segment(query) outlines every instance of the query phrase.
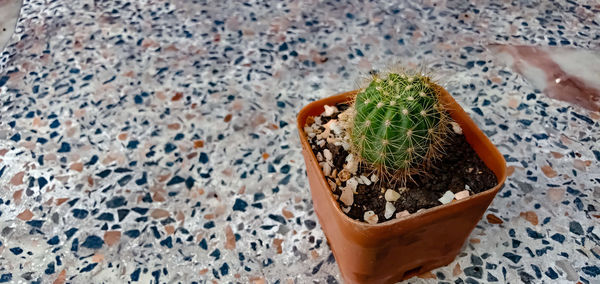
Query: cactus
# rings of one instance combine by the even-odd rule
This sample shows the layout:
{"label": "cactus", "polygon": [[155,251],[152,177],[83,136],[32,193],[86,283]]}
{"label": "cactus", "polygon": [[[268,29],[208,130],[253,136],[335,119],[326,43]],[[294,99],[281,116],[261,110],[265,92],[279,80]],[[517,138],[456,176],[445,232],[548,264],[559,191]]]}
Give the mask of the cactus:
{"label": "cactus", "polygon": [[423,166],[428,164],[441,153],[444,137],[447,131],[448,116],[443,105],[439,100],[439,94],[435,86],[428,77],[419,75],[412,76],[404,74],[390,73],[385,79],[376,74],[366,89],[358,93],[352,106],[354,117],[351,123],[351,141],[353,152],[375,169],[403,177],[410,173],[418,172]]}

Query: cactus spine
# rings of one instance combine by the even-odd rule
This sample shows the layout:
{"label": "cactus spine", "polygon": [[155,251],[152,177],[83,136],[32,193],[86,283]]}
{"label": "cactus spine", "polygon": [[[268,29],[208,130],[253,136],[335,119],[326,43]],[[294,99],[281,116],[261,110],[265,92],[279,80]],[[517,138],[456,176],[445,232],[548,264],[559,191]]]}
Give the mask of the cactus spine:
{"label": "cactus spine", "polygon": [[351,139],[353,151],[366,162],[373,167],[386,173],[399,174],[403,177],[418,170],[440,154],[442,143],[447,130],[448,116],[442,104],[439,100],[439,94],[435,86],[428,77],[419,75],[411,76],[405,74],[391,73],[385,78],[375,75],[369,86],[357,95],[353,105],[354,118],[351,125]]}

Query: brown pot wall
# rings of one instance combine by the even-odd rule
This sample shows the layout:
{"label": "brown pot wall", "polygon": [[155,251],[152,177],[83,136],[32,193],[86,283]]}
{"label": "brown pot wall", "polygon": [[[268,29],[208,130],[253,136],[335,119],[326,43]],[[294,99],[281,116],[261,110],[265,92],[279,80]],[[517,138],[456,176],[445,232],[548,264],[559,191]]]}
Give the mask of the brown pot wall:
{"label": "brown pot wall", "polygon": [[324,105],[335,105],[349,100],[357,91],[348,92],[310,103],[300,111],[297,121],[315,211],[346,283],[393,283],[450,263],[459,252],[463,244],[482,216],[503,184],[506,177],[506,164],[502,155],[451,96],[447,91],[439,87],[443,103],[448,106],[450,115],[460,125],[467,140],[478,155],[494,173],[498,180],[498,185],[488,190],[458,201],[432,208],[401,218],[374,225],[354,220],[345,215],[334,198],[309,144],[303,129],[309,116],[319,116],[324,110]]}

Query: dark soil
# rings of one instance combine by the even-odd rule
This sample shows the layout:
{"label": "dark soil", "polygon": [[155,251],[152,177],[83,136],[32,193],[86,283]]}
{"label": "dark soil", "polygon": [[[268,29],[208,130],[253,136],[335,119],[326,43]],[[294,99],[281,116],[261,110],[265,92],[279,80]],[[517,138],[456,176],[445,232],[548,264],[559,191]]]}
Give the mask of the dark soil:
{"label": "dark soil", "polygon": [[[419,210],[433,207],[442,204],[437,200],[448,190],[455,193],[465,190],[465,185],[469,186],[471,195],[490,189],[498,183],[494,174],[477,155],[468,143],[463,135],[452,132],[447,138],[445,148],[445,155],[428,168],[425,174],[413,175],[405,185],[407,190],[402,193],[400,198],[393,203],[396,209],[396,213],[406,210],[413,214]],[[387,220],[384,216],[386,200],[381,189],[398,189],[402,184],[382,179],[368,186],[363,184],[358,185],[357,192],[354,196],[354,203],[347,215],[356,220],[363,221],[364,212],[372,210],[377,214],[380,223]],[[343,168],[346,156],[350,153],[339,146],[327,143],[324,147],[317,146],[317,138],[315,137],[309,140],[315,155],[327,148],[332,152],[334,167],[340,172]],[[371,170],[365,167],[360,167],[356,175],[370,176]],[[341,195],[341,188],[345,186],[345,181],[332,193]],[[337,105],[340,111],[346,109],[348,105]],[[331,118],[322,117],[323,125]],[[340,207],[346,207],[339,199]],[[337,118],[335,114],[332,118]],[[392,216],[390,220],[396,218]]]}

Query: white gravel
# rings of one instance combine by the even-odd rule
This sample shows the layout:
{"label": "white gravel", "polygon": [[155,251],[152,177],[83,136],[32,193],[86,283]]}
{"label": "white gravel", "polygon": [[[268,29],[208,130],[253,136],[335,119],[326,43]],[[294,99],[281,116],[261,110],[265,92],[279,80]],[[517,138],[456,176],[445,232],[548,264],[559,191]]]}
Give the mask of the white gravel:
{"label": "white gravel", "polygon": [[326,105],[324,106],[325,110],[323,114],[324,116],[329,117],[338,112],[338,111],[337,107],[333,106]]}
{"label": "white gravel", "polygon": [[370,224],[377,224],[378,222],[378,216],[373,212],[375,211],[366,211],[364,214],[364,221],[365,221]]}
{"label": "white gravel", "polygon": [[386,201],[390,202],[394,202],[399,199],[400,195],[399,193],[391,189],[389,189],[385,192],[384,196],[386,200]]}
{"label": "white gravel", "polygon": [[453,193],[450,191],[446,191],[442,197],[438,199],[442,204],[446,204],[451,202],[454,198],[454,193]]}
{"label": "white gravel", "polygon": [[342,193],[340,197],[340,201],[344,203],[346,206],[350,206],[353,204],[354,198],[354,194],[352,189],[346,186],[347,187],[342,188]]}
{"label": "white gravel", "polygon": [[390,219],[393,215],[396,209],[394,205],[390,202],[386,202],[384,216],[386,219]]}
{"label": "white gravel", "polygon": [[455,132],[457,134],[461,134],[463,133],[462,129],[458,123],[454,122],[450,122],[450,123],[452,127],[453,132]]}
{"label": "white gravel", "polygon": [[461,191],[455,194],[454,197],[456,200],[460,200],[465,198],[469,196],[470,195],[468,190],[465,190]]}
{"label": "white gravel", "polygon": [[325,159],[327,162],[332,161],[332,153],[328,150],[330,149],[324,149],[323,152]]}

